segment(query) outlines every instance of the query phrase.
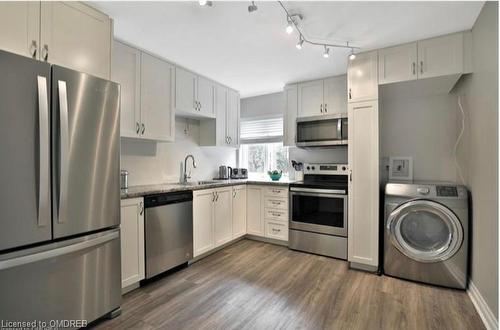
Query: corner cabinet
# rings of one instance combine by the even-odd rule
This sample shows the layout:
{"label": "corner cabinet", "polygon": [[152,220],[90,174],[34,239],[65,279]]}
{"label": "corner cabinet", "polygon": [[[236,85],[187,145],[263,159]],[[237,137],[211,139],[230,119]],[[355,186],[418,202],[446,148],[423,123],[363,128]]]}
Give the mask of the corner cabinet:
{"label": "corner cabinet", "polygon": [[348,261],[357,264],[377,268],[378,264],[379,244],[378,240],[379,236],[379,133],[378,100],[354,103],[349,104],[348,115],[349,124],[348,129],[349,142],[348,155],[349,168],[351,172],[349,184],[348,223]]}
{"label": "corner cabinet", "polygon": [[378,99],[378,75],[377,60],[378,58],[377,51],[370,51],[372,52],[359,53],[354,60],[349,60],[348,67],[347,83],[348,91],[347,90],[348,98],[348,103],[372,100]]}
{"label": "corner cabinet", "polygon": [[214,104],[215,118],[200,120],[200,146],[220,146],[233,147],[237,148],[239,144],[240,106],[240,97],[238,92],[221,85],[215,85]]}
{"label": "corner cabinet", "polygon": [[232,230],[233,238],[237,238],[246,235],[247,217],[247,190],[246,185],[241,185],[232,187],[232,199],[233,197],[232,206]]}
{"label": "corner cabinet", "polygon": [[175,75],[175,69],[173,65],[163,60],[120,42],[115,41],[114,45],[112,73],[112,80],[121,84],[121,137],[162,141],[174,141],[175,131],[175,115],[173,107]]}
{"label": "corner cabinet", "polygon": [[145,261],[144,238],[144,209],[143,198],[134,198],[130,199],[125,199],[121,201],[121,223],[120,227],[121,253],[121,260],[122,288],[125,293],[132,286],[139,283],[139,281],[145,278]]}
{"label": "corner cabinet", "polygon": [[105,14],[82,2],[44,1],[40,2],[0,2],[0,30],[9,32],[0,34],[0,49],[59,65],[106,79],[110,79],[111,62],[112,32],[112,20]]}
{"label": "corner cabinet", "polygon": [[247,188],[247,234],[259,236],[264,236],[264,215],[263,192],[261,186],[256,186],[248,185]]}

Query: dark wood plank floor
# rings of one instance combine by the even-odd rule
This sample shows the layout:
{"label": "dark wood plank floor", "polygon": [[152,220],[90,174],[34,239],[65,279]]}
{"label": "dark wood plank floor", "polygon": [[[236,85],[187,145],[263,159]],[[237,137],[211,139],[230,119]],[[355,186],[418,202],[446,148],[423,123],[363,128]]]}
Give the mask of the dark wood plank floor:
{"label": "dark wood plank floor", "polygon": [[348,269],[346,262],[329,258],[293,251],[281,246],[247,240],[242,240],[178,272],[142,287],[124,296],[122,307],[122,315],[114,319],[100,322],[94,326],[104,329],[417,329],[484,329],[483,325],[470,300],[464,291],[440,288]]}

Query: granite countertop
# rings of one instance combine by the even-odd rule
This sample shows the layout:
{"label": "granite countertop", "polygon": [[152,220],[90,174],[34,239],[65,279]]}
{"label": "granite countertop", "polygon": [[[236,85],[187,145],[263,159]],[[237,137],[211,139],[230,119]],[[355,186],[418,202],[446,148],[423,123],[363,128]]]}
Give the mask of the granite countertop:
{"label": "granite countertop", "polygon": [[200,184],[190,183],[186,184],[176,183],[169,183],[146,185],[131,186],[127,189],[121,189],[121,199],[131,198],[144,196],[154,194],[181,191],[190,191],[208,189],[245,184],[267,185],[280,186],[287,186],[295,180],[282,179],[278,181],[273,181],[269,179],[232,179],[230,180],[205,180],[209,182]]}

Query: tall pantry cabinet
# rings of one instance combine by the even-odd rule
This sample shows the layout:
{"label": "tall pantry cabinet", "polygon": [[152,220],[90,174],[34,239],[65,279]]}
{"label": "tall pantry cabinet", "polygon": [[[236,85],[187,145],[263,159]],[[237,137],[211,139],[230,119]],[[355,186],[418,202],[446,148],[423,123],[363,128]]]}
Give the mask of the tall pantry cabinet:
{"label": "tall pantry cabinet", "polygon": [[377,51],[358,54],[355,59],[349,61],[348,76],[348,159],[350,173],[349,180],[348,225],[348,259],[351,267],[372,271],[378,270],[379,261],[378,259],[379,249],[379,140],[378,89]]}

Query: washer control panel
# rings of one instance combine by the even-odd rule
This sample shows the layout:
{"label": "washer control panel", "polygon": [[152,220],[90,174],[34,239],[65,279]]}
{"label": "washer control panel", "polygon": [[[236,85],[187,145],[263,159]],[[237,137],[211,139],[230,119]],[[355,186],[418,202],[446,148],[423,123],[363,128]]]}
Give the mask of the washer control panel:
{"label": "washer control panel", "polygon": [[444,197],[458,197],[458,193],[457,188],[456,186],[436,186],[436,192],[437,196]]}

